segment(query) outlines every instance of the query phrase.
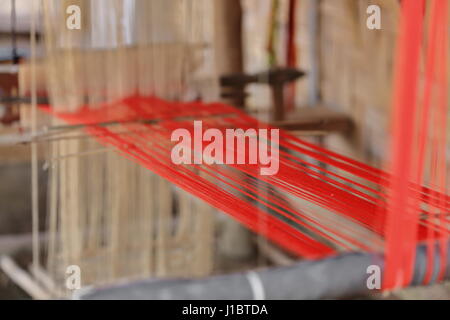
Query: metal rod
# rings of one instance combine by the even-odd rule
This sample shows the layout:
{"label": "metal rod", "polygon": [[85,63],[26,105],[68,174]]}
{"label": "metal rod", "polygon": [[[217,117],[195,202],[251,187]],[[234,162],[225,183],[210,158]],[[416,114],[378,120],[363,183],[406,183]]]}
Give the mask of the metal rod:
{"label": "metal rod", "polygon": [[[5,104],[7,108],[8,107],[12,107],[11,105],[19,104],[30,105],[32,101],[31,97],[15,96],[17,97],[0,97],[0,103]],[[49,101],[47,97],[38,97],[36,100],[38,105],[48,105]]]}
{"label": "metal rod", "polygon": [[[33,245],[33,254],[32,267],[36,270],[40,264],[39,223],[39,200],[38,191],[39,185],[38,162],[38,146],[32,143],[31,148],[32,181],[32,223]],[[30,44],[31,50],[31,127],[32,136],[35,136],[37,132],[37,86],[36,63],[36,30],[37,6],[38,0],[32,0],[31,6],[32,10],[31,19]]]}

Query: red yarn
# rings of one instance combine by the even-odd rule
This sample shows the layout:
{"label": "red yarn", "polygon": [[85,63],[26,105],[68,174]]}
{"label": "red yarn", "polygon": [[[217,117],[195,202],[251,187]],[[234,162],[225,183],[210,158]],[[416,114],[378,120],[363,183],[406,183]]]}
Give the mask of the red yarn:
{"label": "red yarn", "polygon": [[[284,131],[280,131],[279,172],[273,176],[260,176],[259,165],[174,165],[171,160],[171,150],[174,145],[170,138],[174,129],[183,128],[193,133],[195,120],[202,120],[204,129],[215,128],[224,132],[227,128],[256,129],[274,129],[250,117],[237,109],[223,104],[183,103],[173,103],[154,98],[130,97],[103,107],[101,111],[85,107],[75,114],[56,114],[70,124],[88,124],[86,130],[104,144],[113,145],[125,156],[137,162],[185,190],[235,218],[250,229],[263,235],[297,255],[312,259],[317,259],[336,254],[336,248],[348,251],[362,250],[372,251],[381,249],[384,229],[385,210],[384,193],[381,189],[381,184],[387,184],[389,175],[379,170],[296,138]],[[418,201],[434,201],[440,196],[427,189],[409,185],[416,191]],[[441,206],[449,208],[450,201],[447,196],[442,196]],[[291,201],[307,201],[310,206],[295,205]],[[427,235],[424,225],[419,233],[423,239]],[[329,169],[322,169],[318,162],[328,163]],[[236,154],[239,150],[224,150]],[[316,213],[321,212],[320,218]],[[423,223],[431,225],[429,221]]]}

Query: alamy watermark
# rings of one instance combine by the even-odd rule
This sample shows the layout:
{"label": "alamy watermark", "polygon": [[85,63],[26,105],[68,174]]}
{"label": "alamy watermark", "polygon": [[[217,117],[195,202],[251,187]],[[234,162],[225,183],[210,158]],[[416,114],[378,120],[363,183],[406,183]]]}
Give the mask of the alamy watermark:
{"label": "alamy watermark", "polygon": [[380,266],[376,265],[371,265],[367,268],[366,272],[369,276],[366,281],[366,285],[369,290],[380,290],[381,288],[381,270]]}
{"label": "alamy watermark", "polygon": [[279,129],[228,129],[222,130],[211,128],[203,131],[203,125],[202,121],[194,121],[193,137],[190,130],[181,128],[173,131],[171,137],[171,142],[178,142],[172,149],[171,156],[172,162],[177,165],[206,164],[210,165],[214,164],[241,165],[259,165],[260,174],[265,176],[278,174],[279,168]]}
{"label": "alamy watermark", "polygon": [[67,29],[72,30],[80,30],[81,28],[81,8],[77,5],[71,5],[66,8],[66,14],[68,15],[66,19],[66,25]]}
{"label": "alamy watermark", "polygon": [[[68,15],[66,19],[66,25],[67,29],[72,30],[81,30],[81,8],[77,5],[69,5],[66,9],[66,14]],[[366,12],[369,16],[366,21],[366,25],[369,30],[381,30],[381,10],[380,6],[376,5],[368,5]]]}
{"label": "alamy watermark", "polygon": [[369,30],[380,30],[381,28],[381,10],[380,6],[376,5],[371,5],[367,8],[366,12],[369,16],[366,21],[366,25]]}
{"label": "alamy watermark", "polygon": [[71,265],[66,268],[66,280],[65,284],[67,289],[73,291],[81,289],[81,268],[77,265]]}

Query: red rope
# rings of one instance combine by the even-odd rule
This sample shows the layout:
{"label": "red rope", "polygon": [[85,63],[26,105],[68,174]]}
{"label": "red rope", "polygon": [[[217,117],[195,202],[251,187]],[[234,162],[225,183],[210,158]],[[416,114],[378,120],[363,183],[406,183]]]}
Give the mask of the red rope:
{"label": "red rope", "polygon": [[[297,54],[296,38],[297,32],[297,12],[298,0],[289,0],[289,6],[287,36],[287,41],[286,56],[287,66],[292,68],[296,68],[298,63]],[[292,110],[295,108],[296,88],[295,83],[291,83],[287,88],[286,97],[286,106],[288,110]]]}
{"label": "red rope", "polygon": [[[398,46],[396,76],[394,85],[393,120],[393,134],[391,150],[392,177],[388,186],[389,198],[386,225],[386,267],[384,277],[384,289],[392,289],[408,285],[413,277],[416,247],[418,242],[425,237],[427,244],[427,269],[424,280],[425,285],[432,280],[435,260],[436,240],[440,240],[440,279],[444,276],[446,265],[446,258],[448,235],[448,198],[446,194],[446,158],[447,90],[447,70],[448,4],[447,0],[433,0],[430,15],[430,25],[428,31],[423,93],[419,84],[420,74],[420,59],[423,40],[425,0],[418,1],[403,1]],[[421,201],[422,197],[416,188],[411,188],[410,184],[421,185],[426,176],[431,177],[431,185],[435,191],[427,190],[426,229],[422,231],[420,213],[424,211]],[[430,172],[425,176],[427,155],[430,160]],[[439,217],[437,223],[435,217]]]}
{"label": "red rope", "polygon": [[[171,103],[155,98],[131,97],[104,107],[102,111],[85,108],[75,114],[60,114],[56,115],[72,124],[90,124],[86,130],[103,143],[114,146],[127,157],[134,160],[188,192],[196,196],[239,221],[250,229],[267,237],[295,254],[311,259],[322,258],[336,253],[336,247],[348,251],[360,250],[371,251],[381,249],[386,207],[385,196],[379,185],[390,179],[388,174],[361,163],[308,143],[280,130],[279,173],[273,176],[260,176],[258,165],[174,165],[171,160],[171,151],[174,143],[170,142],[171,134],[175,129],[183,128],[194,134],[194,120],[202,120],[204,129],[215,128],[224,133],[227,128],[256,129],[274,129],[250,117],[235,108],[222,104],[185,103]],[[444,199],[440,205],[448,209],[450,203],[447,196],[440,197],[431,191],[410,185],[416,191],[418,201],[437,201],[433,199]],[[419,231],[420,239],[426,239],[426,228],[433,225],[425,219]],[[225,144],[223,154],[231,153],[234,157],[243,150],[229,149]],[[289,201],[306,201],[312,204],[307,206],[295,205]],[[327,163],[330,168],[324,171],[317,161]],[[138,122],[143,119],[155,121],[151,124]],[[116,125],[104,125],[105,121]]]}

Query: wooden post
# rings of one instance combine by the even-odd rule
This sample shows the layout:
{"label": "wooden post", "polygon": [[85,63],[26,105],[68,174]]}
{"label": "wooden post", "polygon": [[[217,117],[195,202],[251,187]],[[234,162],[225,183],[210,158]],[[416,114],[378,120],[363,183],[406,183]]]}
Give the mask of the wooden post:
{"label": "wooden post", "polygon": [[[242,8],[240,0],[215,0],[215,36],[216,66],[219,76],[227,74],[238,73],[243,72],[242,28]],[[237,259],[243,259],[249,257],[253,252],[254,247],[251,238],[251,233],[239,224],[231,219],[227,217],[222,226],[222,232],[219,238],[221,256]],[[244,106],[244,97],[238,97],[228,102],[237,106]]]}
{"label": "wooden post", "polygon": [[[219,76],[243,72],[244,69],[243,64],[242,22],[242,8],[240,0],[215,0],[215,39],[216,61],[216,69]],[[225,101],[237,107],[244,107],[245,103],[245,96],[236,96]]]}
{"label": "wooden post", "polygon": [[229,73],[238,73],[243,71],[242,31],[242,8],[239,0],[216,0],[215,13],[215,35],[216,55],[217,59],[216,62],[218,74]]}

